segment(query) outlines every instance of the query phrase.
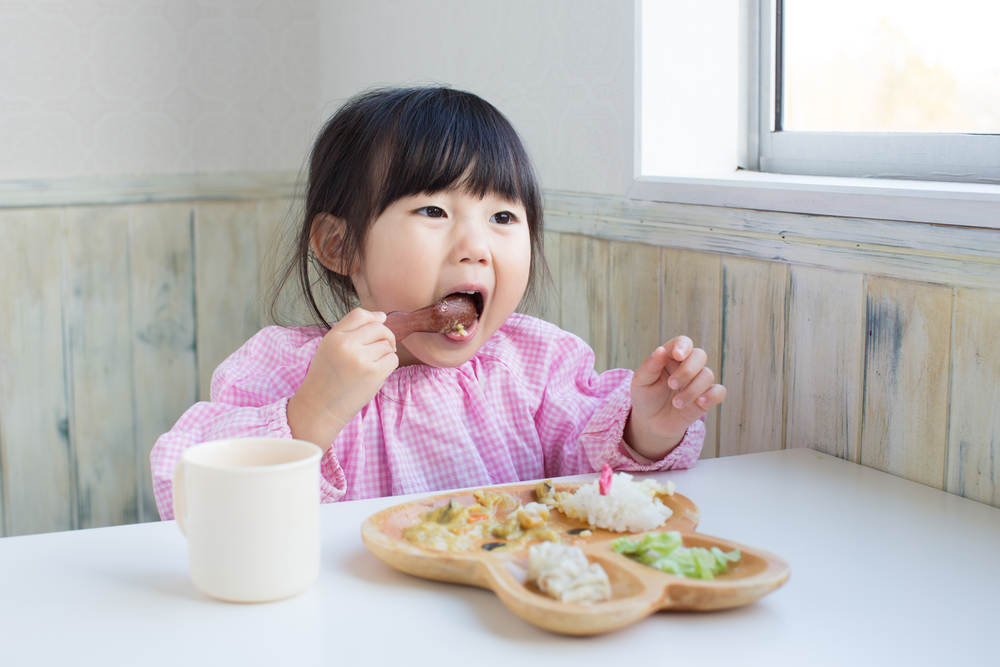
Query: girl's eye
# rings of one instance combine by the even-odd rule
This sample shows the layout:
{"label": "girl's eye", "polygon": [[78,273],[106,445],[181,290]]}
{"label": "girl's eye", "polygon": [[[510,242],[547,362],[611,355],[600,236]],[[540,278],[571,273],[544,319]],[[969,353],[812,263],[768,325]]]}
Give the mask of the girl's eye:
{"label": "girl's eye", "polygon": [[438,207],[434,206],[428,206],[417,209],[417,213],[431,218],[442,218],[447,216],[444,210]]}
{"label": "girl's eye", "polygon": [[517,218],[511,213],[507,211],[503,211],[494,214],[490,219],[490,221],[501,225],[509,225],[517,222]]}

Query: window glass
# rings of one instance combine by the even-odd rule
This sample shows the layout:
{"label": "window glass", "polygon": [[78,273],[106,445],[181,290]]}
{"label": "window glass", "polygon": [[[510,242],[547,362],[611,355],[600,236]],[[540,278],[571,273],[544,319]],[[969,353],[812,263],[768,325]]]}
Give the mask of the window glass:
{"label": "window glass", "polygon": [[925,0],[839,0],[835,4],[813,0],[782,0],[783,40],[782,131],[984,133],[1000,135],[1000,3],[996,0],[951,0],[947,3]]}

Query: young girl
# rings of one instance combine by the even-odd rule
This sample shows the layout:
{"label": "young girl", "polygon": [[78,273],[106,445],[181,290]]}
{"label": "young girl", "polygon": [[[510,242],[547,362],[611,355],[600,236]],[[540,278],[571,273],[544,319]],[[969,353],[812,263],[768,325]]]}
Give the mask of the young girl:
{"label": "young girl", "polygon": [[[223,363],[212,378],[211,402],[195,404],[154,446],[151,457],[155,496],[162,519],[172,519],[171,475],[184,449],[209,440],[245,436],[295,437],[323,447],[321,497],[326,502],[496,484],[599,471],[606,462],[615,469],[637,471],[690,467],[697,460],[704,438],[703,414],[726,395],[706,365],[706,354],[681,335],[658,348],[636,369],[594,373],[594,354],[582,340],[546,322],[513,312],[544,272],[541,195],[527,154],[513,127],[496,108],[475,95],[442,87],[374,90],[351,99],[322,129],[311,154],[305,213],[293,268],[319,325],[305,328],[266,327]],[[479,318],[462,334],[415,333],[398,342],[384,323],[388,311],[415,311],[456,292],[473,292]],[[311,287],[310,262],[316,262],[326,288],[346,315],[332,325],[324,319]]]}

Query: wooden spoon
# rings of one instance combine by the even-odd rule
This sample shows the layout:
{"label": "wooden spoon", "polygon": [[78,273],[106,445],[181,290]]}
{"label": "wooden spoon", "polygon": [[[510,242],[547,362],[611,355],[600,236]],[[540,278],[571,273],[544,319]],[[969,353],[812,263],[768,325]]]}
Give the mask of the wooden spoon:
{"label": "wooden spoon", "polygon": [[413,312],[394,311],[387,314],[385,324],[393,333],[398,342],[413,333],[421,332],[430,333],[447,333],[456,332],[472,326],[478,316],[475,302],[471,295],[453,294],[434,304]]}

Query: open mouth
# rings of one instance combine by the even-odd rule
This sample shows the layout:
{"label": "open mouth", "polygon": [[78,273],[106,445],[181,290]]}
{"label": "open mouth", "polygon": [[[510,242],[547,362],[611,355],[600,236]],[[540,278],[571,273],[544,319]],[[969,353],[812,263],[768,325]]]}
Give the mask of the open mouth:
{"label": "open mouth", "polygon": [[476,314],[477,318],[482,315],[484,304],[484,300],[482,294],[477,291],[460,291],[447,295],[450,296],[470,297],[476,309]]}

